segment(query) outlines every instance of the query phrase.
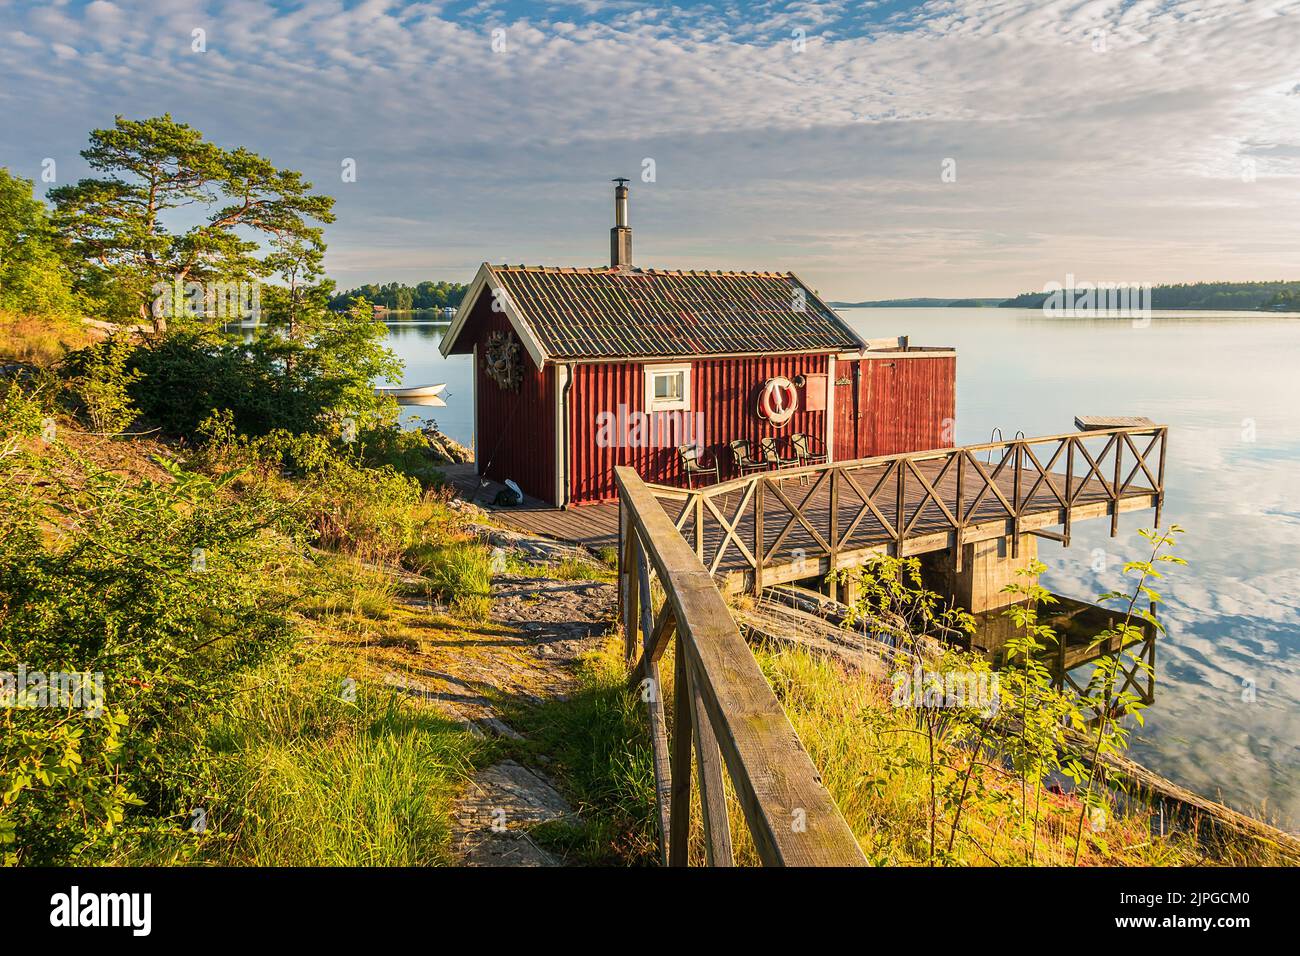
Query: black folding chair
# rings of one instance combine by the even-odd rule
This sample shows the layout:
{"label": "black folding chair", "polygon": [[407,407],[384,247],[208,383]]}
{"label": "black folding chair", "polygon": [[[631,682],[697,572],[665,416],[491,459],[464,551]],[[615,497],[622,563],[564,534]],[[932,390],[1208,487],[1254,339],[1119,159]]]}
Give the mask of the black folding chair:
{"label": "black folding chair", "polygon": [[791,436],[792,448],[802,466],[824,464],[828,463],[829,458],[827,453],[812,453],[811,448],[811,438],[805,433],[796,433]]}
{"label": "black folding chair", "polygon": [[761,455],[765,466],[778,469],[784,466],[799,465],[799,458],[784,458],[780,456],[778,441],[775,436],[766,436],[760,440]]}
{"label": "black folding chair", "polygon": [[760,458],[751,458],[751,446],[748,440],[741,439],[729,442],[728,446],[738,473],[742,477],[750,472],[766,470],[769,466],[767,462]]}
{"label": "black folding chair", "polygon": [[699,460],[697,447],[693,445],[682,445],[677,448],[680,463],[683,471],[687,478],[688,488],[694,488],[693,481],[694,476],[712,476],[715,483],[721,481],[719,467],[716,461],[710,466],[706,466]]}

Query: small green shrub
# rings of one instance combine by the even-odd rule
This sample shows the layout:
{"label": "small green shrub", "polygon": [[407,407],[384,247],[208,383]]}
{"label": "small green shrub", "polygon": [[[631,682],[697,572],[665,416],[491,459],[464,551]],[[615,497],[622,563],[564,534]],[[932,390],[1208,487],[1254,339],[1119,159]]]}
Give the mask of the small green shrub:
{"label": "small green shrub", "polygon": [[96,432],[114,434],[123,431],[136,417],[135,407],[130,396],[130,389],[143,378],[141,371],[127,367],[135,348],[124,333],[71,353],[61,364],[60,370],[67,384],[67,389]]}
{"label": "small green shrub", "polygon": [[447,602],[473,597],[489,597],[491,592],[492,566],[491,551],[487,546],[476,542],[453,541],[444,543],[422,543],[406,550],[405,565],[429,578],[432,592]]}

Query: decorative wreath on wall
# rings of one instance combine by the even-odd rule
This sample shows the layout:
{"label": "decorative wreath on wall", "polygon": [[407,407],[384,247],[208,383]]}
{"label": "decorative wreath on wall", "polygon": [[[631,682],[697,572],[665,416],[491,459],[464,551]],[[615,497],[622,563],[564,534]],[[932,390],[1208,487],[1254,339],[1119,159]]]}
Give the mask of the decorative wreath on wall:
{"label": "decorative wreath on wall", "polygon": [[502,390],[515,390],[521,385],[523,376],[522,345],[512,333],[497,331],[489,334],[483,359],[486,372]]}

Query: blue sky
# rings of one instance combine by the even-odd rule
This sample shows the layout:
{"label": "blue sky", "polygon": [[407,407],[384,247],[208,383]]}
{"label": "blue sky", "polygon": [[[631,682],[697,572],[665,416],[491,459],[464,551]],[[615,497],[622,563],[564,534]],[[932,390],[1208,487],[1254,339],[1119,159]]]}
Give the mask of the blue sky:
{"label": "blue sky", "polygon": [[[599,0],[570,3],[262,2],[258,0],[102,0],[32,4],[0,0],[0,163],[31,179],[53,157],[59,182],[87,173],[78,155],[89,129],[110,124],[115,112],[139,118],[168,111],[224,145],[247,145],[279,164],[301,169],[336,200],[339,221],[328,229],[330,271],[344,285],[376,280],[469,279],[480,260],[595,265],[607,257],[611,176],[631,176],[635,261],[659,267],[793,269],[831,298],[1013,294],[1073,275],[1098,282],[1300,277],[1295,254],[1300,225],[1300,4],[1286,0],[1076,0],[904,3],[797,2],[648,4]],[[357,182],[342,182],[343,160],[356,160]],[[194,30],[206,30],[206,51],[192,50]],[[654,160],[654,182],[641,181],[645,159]]]}

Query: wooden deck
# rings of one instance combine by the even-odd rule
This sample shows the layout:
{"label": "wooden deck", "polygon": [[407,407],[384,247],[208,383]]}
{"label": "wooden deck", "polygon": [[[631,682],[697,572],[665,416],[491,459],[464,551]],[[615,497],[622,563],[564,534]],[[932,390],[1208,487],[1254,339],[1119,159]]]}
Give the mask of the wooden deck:
{"label": "wooden deck", "polygon": [[522,506],[500,507],[491,503],[504,486],[498,482],[480,479],[473,463],[448,466],[442,470],[463,497],[491,512],[494,520],[514,530],[586,547],[594,551],[607,547],[617,547],[619,538],[618,503],[613,501],[562,509],[527,496]]}
{"label": "wooden deck", "polygon": [[[1163,498],[1166,429],[1162,425],[1103,430],[969,446],[762,473],[695,490],[647,486],[724,591],[748,590],[827,574],[833,569],[857,566],[876,554],[916,555],[1007,536],[1016,548],[1020,535],[1033,532],[1068,544],[1072,522],[1109,517],[1114,535],[1122,513],[1154,508],[1158,525]],[[470,464],[448,468],[448,477],[466,497],[491,510],[495,519],[512,528],[596,549],[619,544],[617,502],[558,509],[531,498],[514,508],[496,508],[490,503],[502,485],[481,482]]]}

